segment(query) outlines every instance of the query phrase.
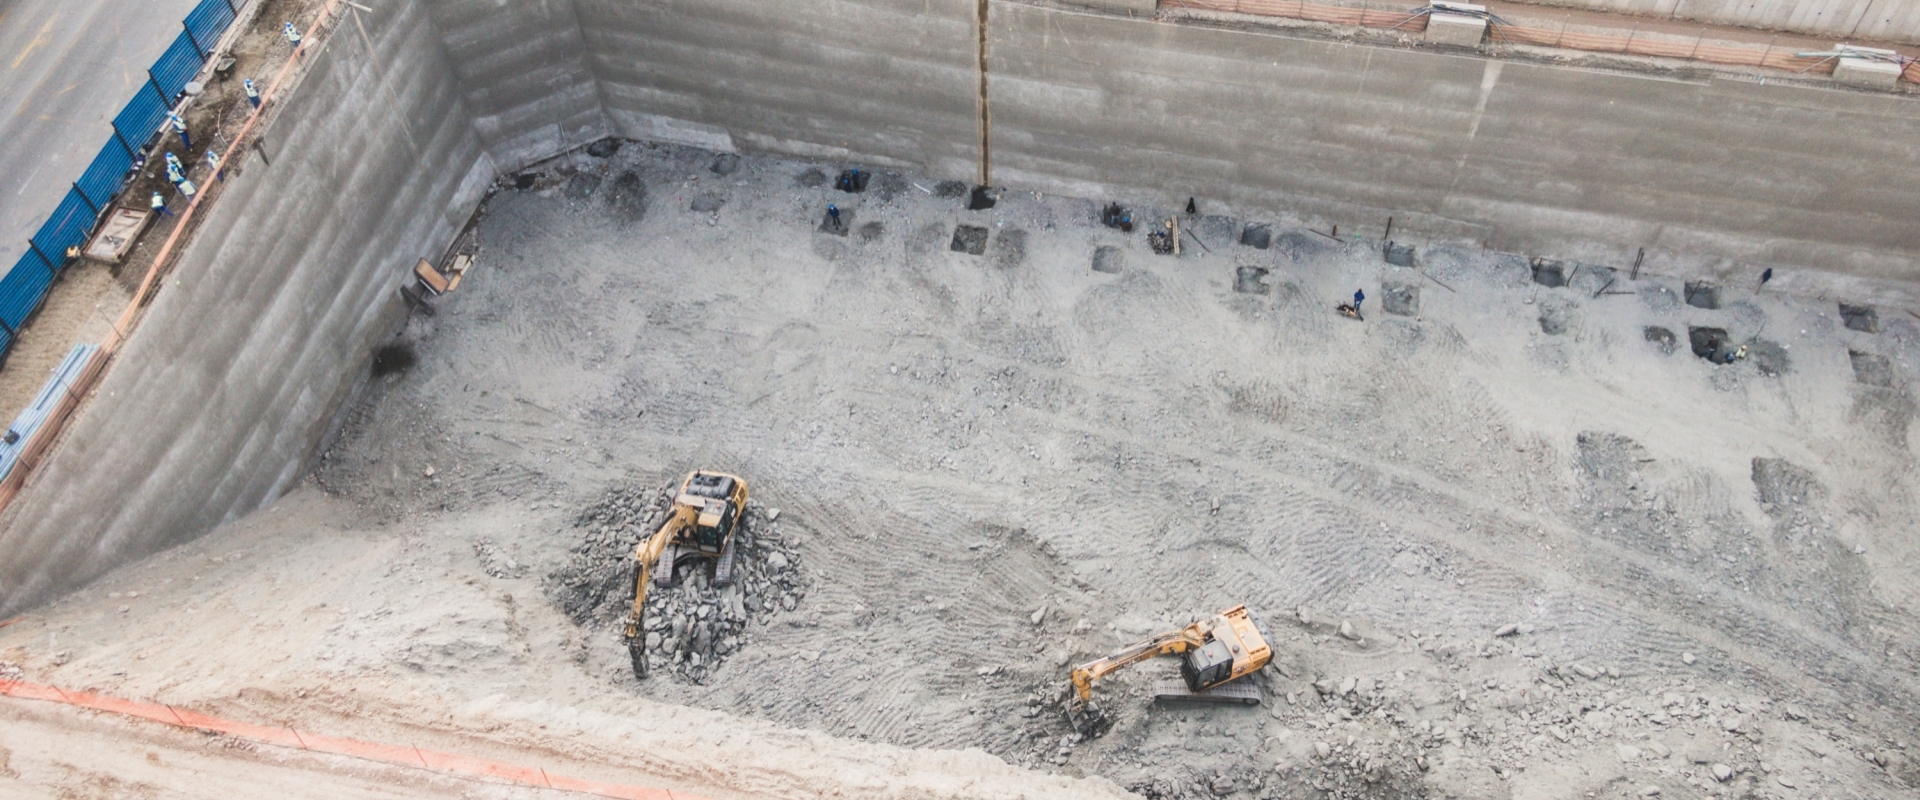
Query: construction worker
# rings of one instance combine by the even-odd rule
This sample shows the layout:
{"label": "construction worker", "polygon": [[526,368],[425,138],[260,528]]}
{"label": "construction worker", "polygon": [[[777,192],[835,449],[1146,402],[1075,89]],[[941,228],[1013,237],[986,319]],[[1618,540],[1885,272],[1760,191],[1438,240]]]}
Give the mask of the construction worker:
{"label": "construction worker", "polygon": [[243,88],[248,101],[253,108],[258,109],[261,105],[261,97],[259,92],[251,78],[243,79]]}
{"label": "construction worker", "polygon": [[1353,296],[1353,307],[1356,315],[1360,314],[1362,305],[1365,298],[1364,291],[1357,289]]}
{"label": "construction worker", "polygon": [[224,173],[222,167],[222,161],[218,153],[212,150],[208,150],[205,155],[208,163],[215,173],[216,182],[224,179]]}
{"label": "construction worker", "polygon": [[170,111],[168,115],[170,124],[183,142],[183,147],[190,149],[192,147],[187,124],[180,114]]}
{"label": "construction worker", "polygon": [[285,37],[293,47],[297,50],[300,46],[302,42],[302,35],[290,20],[283,24],[283,33]]}
{"label": "construction worker", "polygon": [[160,192],[156,191],[152,195],[150,202],[150,206],[153,211],[161,215],[168,216],[172,216],[172,212],[167,208],[165,197]]}
{"label": "construction worker", "polygon": [[167,152],[165,157],[167,177],[170,182],[177,185],[185,179],[185,171],[183,165],[173,153]]}

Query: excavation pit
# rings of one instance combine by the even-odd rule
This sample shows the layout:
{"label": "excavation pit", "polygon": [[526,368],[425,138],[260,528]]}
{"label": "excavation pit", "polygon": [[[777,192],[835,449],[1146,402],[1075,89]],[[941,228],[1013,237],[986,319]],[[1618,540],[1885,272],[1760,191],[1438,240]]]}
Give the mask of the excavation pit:
{"label": "excavation pit", "polygon": [[1242,232],[1239,240],[1241,245],[1261,250],[1267,250],[1272,244],[1272,233],[1270,227],[1264,224],[1254,223],[1247,225]]}
{"label": "excavation pit", "polygon": [[1383,257],[1386,263],[1394,266],[1410,268],[1415,265],[1415,251],[1412,245],[1395,243],[1390,241],[1383,246]]}
{"label": "excavation pit", "polygon": [[1677,338],[1673,331],[1661,326],[1648,326],[1643,329],[1644,340],[1653,344],[1663,355],[1672,355],[1677,349]]}
{"label": "excavation pit", "polygon": [[1111,274],[1119,274],[1123,271],[1124,255],[1120,248],[1113,246],[1101,246],[1096,249],[1092,259],[1091,269],[1096,272]]}
{"label": "excavation pit", "polygon": [[983,226],[961,225],[956,227],[949,246],[950,251],[977,256],[984,255],[989,238],[989,230]]}
{"label": "excavation pit", "polygon": [[1877,311],[1869,306],[1840,303],[1839,310],[1844,327],[1851,330],[1868,333],[1876,333],[1880,330]]}
{"label": "excavation pit", "polygon": [[1696,356],[1714,363],[1725,363],[1724,356],[1730,341],[1727,331],[1723,328],[1711,327],[1688,327],[1690,349]]}
{"label": "excavation pit", "polygon": [[1557,288],[1566,286],[1568,281],[1569,265],[1563,261],[1539,258],[1534,258],[1531,263],[1533,280],[1536,284],[1550,288]]}
{"label": "excavation pit", "polygon": [[1270,270],[1260,267],[1246,266],[1236,268],[1234,285],[1233,289],[1236,293],[1258,295],[1267,295],[1273,288],[1264,281]]}
{"label": "excavation pit", "polygon": [[1701,281],[1689,281],[1684,284],[1684,299],[1687,305],[1698,308],[1710,310],[1718,310],[1721,306],[1720,287],[1712,283]]}
{"label": "excavation pit", "polygon": [[1894,382],[1894,374],[1891,362],[1886,356],[1850,350],[1849,360],[1856,382],[1864,385],[1883,388],[1891,388]]}

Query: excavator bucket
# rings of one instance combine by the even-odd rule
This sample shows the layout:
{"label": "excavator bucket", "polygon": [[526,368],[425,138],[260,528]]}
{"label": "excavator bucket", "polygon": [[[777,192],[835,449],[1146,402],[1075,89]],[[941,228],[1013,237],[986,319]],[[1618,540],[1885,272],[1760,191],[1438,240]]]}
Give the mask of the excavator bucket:
{"label": "excavator bucket", "polygon": [[1107,732],[1113,726],[1113,721],[1101,710],[1089,702],[1080,700],[1076,694],[1069,694],[1067,717],[1075,732],[1088,739],[1096,738]]}

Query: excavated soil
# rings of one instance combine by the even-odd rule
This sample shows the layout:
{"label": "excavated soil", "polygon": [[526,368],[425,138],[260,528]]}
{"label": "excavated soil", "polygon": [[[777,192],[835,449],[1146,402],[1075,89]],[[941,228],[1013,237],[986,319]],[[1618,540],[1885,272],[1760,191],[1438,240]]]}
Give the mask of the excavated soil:
{"label": "excavated soil", "polygon": [[[265,512],[103,580],[0,632],[0,655],[43,681],[296,718],[397,720],[579,754],[642,752],[657,771],[760,796],[1043,797],[1255,798],[1886,797],[1912,793],[1920,674],[1912,377],[1920,366],[1920,333],[1907,314],[1882,313],[1877,333],[1845,329],[1832,301],[1722,288],[1718,310],[1673,302],[1683,286],[1647,274],[1599,297],[1587,264],[1561,286],[1537,284],[1527,257],[1419,241],[1416,269],[1388,267],[1376,241],[1329,239],[1267,212],[1226,208],[1179,257],[1153,254],[1145,238],[1183,198],[1068,198],[1002,190],[993,209],[967,210],[966,187],[880,172],[866,193],[836,192],[828,178],[851,166],[745,157],[721,170],[712,153],[631,143],[602,158],[577,153],[503,180],[483,208],[480,261],[461,288],[404,333],[416,363],[380,377],[308,485]],[[634,680],[618,631],[620,582],[662,487],[694,468],[725,469],[752,482],[755,579],[738,609],[695,579],[660,597],[664,659],[701,667]],[[1170,660],[1115,674],[1095,694],[1115,725],[1102,738],[1077,738],[1061,713],[1068,665],[1240,602],[1262,614],[1277,638],[1262,707],[1159,706],[1148,699]],[[1649,335],[1717,327],[1736,343],[1766,339],[1766,362],[1711,363]],[[1337,317],[1334,304],[1388,281],[1422,286],[1418,316]],[[637,750],[634,741],[728,741],[745,730],[755,747]],[[861,236],[817,232],[829,201],[857,215]],[[1135,212],[1133,233],[1102,226],[1099,209],[1115,199]],[[1239,244],[1247,221],[1269,226],[1268,249]],[[1857,381],[1853,352],[1874,355],[1871,384]]]}

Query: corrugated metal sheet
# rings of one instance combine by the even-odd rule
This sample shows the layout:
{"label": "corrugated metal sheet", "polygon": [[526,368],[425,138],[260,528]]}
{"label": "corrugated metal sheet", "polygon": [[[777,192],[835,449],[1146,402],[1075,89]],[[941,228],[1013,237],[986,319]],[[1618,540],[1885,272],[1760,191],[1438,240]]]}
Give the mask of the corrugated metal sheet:
{"label": "corrugated metal sheet", "polygon": [[[0,480],[10,473],[34,434],[59,405],[88,362],[99,349],[97,344],[81,344],[75,346],[55,370],[34,400],[9,426],[5,436],[0,438]],[[6,438],[14,439],[7,443]]]}

